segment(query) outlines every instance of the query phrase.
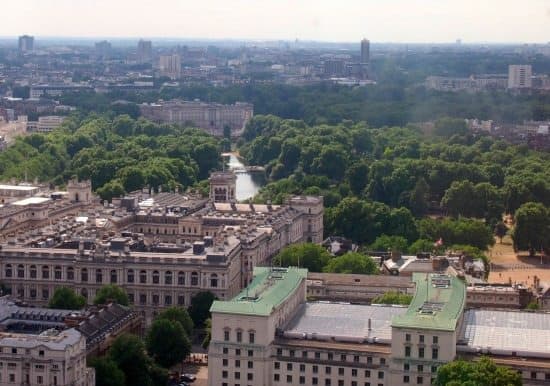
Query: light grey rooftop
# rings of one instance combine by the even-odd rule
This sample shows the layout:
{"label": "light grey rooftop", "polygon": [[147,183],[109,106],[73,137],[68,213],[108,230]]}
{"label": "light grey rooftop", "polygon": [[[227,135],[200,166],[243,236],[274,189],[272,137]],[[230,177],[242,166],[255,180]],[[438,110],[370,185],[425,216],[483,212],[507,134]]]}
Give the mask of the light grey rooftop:
{"label": "light grey rooftop", "polygon": [[52,330],[45,331],[39,335],[8,333],[0,333],[0,345],[7,347],[34,348],[42,346],[46,347],[51,350],[64,351],[67,346],[72,346],[78,343],[82,337],[81,333],[73,328],[59,332]]}
{"label": "light grey rooftop", "polygon": [[460,333],[459,342],[465,343],[456,347],[461,351],[512,355],[530,357],[550,357],[550,314],[513,311],[482,310],[472,309],[465,312],[463,325]]}
{"label": "light grey rooftop", "polygon": [[[285,328],[284,336],[288,338],[324,340],[333,340],[345,342],[372,342],[387,343],[391,342],[391,321],[394,316],[405,313],[408,308],[397,306],[379,306],[357,305],[342,303],[312,302],[304,304],[296,315]],[[369,319],[371,328],[369,329]]]}

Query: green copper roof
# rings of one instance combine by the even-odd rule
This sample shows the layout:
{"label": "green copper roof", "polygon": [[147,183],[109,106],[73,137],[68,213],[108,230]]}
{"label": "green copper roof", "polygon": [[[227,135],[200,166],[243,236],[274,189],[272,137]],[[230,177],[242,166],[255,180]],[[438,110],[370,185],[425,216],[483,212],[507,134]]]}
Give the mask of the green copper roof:
{"label": "green copper roof", "polygon": [[395,317],[392,321],[392,327],[428,329],[451,331],[456,329],[457,322],[460,317],[464,307],[466,295],[466,286],[461,280],[453,276],[437,274],[414,273],[413,277],[416,287],[415,295],[406,313]]}
{"label": "green copper roof", "polygon": [[295,267],[285,268],[254,267],[254,278],[248,287],[231,300],[227,301],[214,301],[210,310],[212,312],[266,316],[270,315],[273,309],[285,301],[296,289],[307,276],[307,269],[293,268]]}

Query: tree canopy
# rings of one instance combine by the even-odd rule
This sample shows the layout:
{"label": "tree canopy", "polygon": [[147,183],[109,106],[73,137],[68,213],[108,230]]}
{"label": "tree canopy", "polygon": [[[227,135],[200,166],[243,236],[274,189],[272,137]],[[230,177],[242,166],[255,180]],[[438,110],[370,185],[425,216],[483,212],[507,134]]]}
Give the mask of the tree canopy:
{"label": "tree canopy", "polygon": [[97,357],[92,359],[88,364],[95,369],[96,386],[124,386],[126,385],[124,372],[118,368],[117,364],[113,360],[108,357]]}
{"label": "tree canopy", "polygon": [[52,297],[49,302],[48,305],[49,308],[59,309],[74,310],[78,310],[83,308],[86,304],[86,299],[82,296],[77,294],[71,289],[67,287],[60,287],[55,290]]}
{"label": "tree canopy", "polygon": [[334,273],[359,274],[379,274],[379,268],[373,259],[368,256],[354,252],[349,252],[344,255],[332,258],[329,261],[323,268],[323,272]]}
{"label": "tree canopy", "polygon": [[515,217],[516,223],[512,233],[515,250],[529,250],[530,255],[534,255],[535,251],[548,250],[550,247],[550,210],[540,203],[529,202],[522,205],[515,213]]}
{"label": "tree canopy", "polygon": [[155,361],[163,367],[168,368],[180,362],[190,354],[191,350],[191,343],[186,332],[179,321],[161,318],[155,320],[152,324],[147,334],[146,340],[146,344],[148,352]]}
{"label": "tree canopy", "polygon": [[321,272],[331,258],[331,256],[326,249],[319,245],[311,243],[305,243],[301,244],[293,244],[286,247],[279,252],[273,259],[273,264],[283,266],[285,267],[290,266],[306,268],[310,271],[315,272]]}
{"label": "tree canopy", "polygon": [[161,311],[159,315],[155,318],[158,320],[163,319],[179,322],[186,332],[187,336],[192,336],[194,324],[186,308],[173,306],[165,309]]}
{"label": "tree canopy", "polygon": [[213,301],[217,299],[213,293],[209,291],[205,291],[197,293],[193,296],[191,300],[191,304],[188,310],[190,316],[193,322],[196,327],[203,327],[206,320],[210,318],[210,308],[213,302]]}
{"label": "tree canopy", "polygon": [[116,302],[121,305],[127,306],[129,303],[128,295],[126,293],[122,288],[115,285],[109,284],[110,285],[105,285],[100,288],[96,294],[94,300],[94,304],[105,304],[110,301]]}
{"label": "tree canopy", "polygon": [[498,366],[489,358],[484,357],[477,361],[470,361],[456,360],[443,365],[439,367],[436,378],[433,384],[436,386],[499,386],[503,385],[510,386],[522,386],[521,373],[506,367]]}

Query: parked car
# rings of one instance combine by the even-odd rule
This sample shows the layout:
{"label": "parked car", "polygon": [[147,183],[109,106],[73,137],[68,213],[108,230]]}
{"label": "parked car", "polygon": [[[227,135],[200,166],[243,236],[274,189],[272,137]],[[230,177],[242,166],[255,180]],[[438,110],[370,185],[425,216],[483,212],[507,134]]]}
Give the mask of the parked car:
{"label": "parked car", "polygon": [[182,374],[180,377],[180,381],[185,382],[194,382],[196,380],[196,376],[192,374]]}

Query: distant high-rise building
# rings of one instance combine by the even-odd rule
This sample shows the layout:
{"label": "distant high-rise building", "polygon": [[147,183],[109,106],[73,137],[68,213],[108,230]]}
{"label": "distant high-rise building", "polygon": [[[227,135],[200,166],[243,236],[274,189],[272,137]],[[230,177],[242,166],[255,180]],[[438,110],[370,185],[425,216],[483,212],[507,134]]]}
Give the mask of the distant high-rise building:
{"label": "distant high-rise building", "polygon": [[109,58],[111,54],[111,51],[112,47],[110,42],[104,40],[99,42],[95,43],[95,49],[97,57],[104,60]]}
{"label": "distant high-rise building", "polygon": [[150,41],[143,40],[139,40],[137,50],[137,61],[140,63],[148,63],[152,62],[152,42]]}
{"label": "distant high-rise building", "polygon": [[532,69],[531,65],[509,65],[508,80],[508,89],[523,89],[532,87]]}
{"label": "distant high-rise building", "polygon": [[364,39],[362,40],[361,41],[361,63],[369,63],[370,57],[370,42],[368,39]]}
{"label": "distant high-rise building", "polygon": [[171,55],[161,55],[159,59],[159,64],[160,76],[166,76],[173,80],[179,78],[181,74],[181,59],[180,55],[173,54]]}
{"label": "distant high-rise building", "polygon": [[24,35],[19,37],[18,41],[18,45],[19,51],[24,52],[32,51],[34,47],[34,36]]}

